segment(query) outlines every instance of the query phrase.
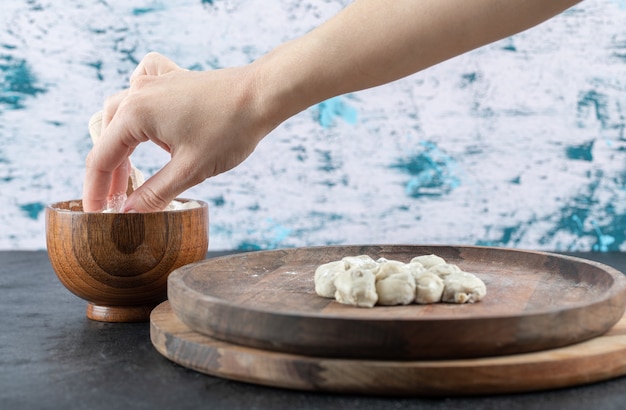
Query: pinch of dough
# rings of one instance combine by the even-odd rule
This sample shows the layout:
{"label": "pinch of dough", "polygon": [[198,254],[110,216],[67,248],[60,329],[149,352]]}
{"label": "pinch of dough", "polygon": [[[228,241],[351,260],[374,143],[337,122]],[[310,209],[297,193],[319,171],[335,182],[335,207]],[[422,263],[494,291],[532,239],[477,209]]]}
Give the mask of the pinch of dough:
{"label": "pinch of dough", "polygon": [[414,275],[416,284],[416,291],[415,302],[419,304],[428,304],[437,303],[441,301],[444,290],[444,281],[437,275],[429,271],[424,270]]}
{"label": "pinch of dough", "polygon": [[474,303],[483,299],[486,294],[486,287],[483,281],[473,274],[466,272],[460,272],[449,275],[444,278],[444,282],[445,288],[442,297],[442,302],[451,302],[460,304],[465,303]]}
{"label": "pinch of dough", "polygon": [[378,267],[378,263],[371,258],[370,256],[366,255],[361,255],[357,256],[348,256],[341,259],[346,265],[346,269],[357,268],[370,269],[374,269]]}
{"label": "pinch of dough", "polygon": [[334,282],[338,274],[346,270],[344,261],[335,261],[320,265],[316,270],[314,276],[315,290],[318,295],[323,297],[332,298],[334,297],[336,290]]}
{"label": "pinch of dough", "polygon": [[415,257],[411,259],[410,263],[417,262],[421,263],[426,269],[428,269],[432,267],[437,265],[446,264],[446,261],[442,258],[436,255],[432,254],[428,255],[423,255]]}
{"label": "pinch of dough", "polygon": [[376,281],[376,292],[378,296],[378,304],[383,305],[407,305],[413,302],[415,298],[416,285],[414,277],[411,272],[405,269],[404,271],[394,273]]}
{"label": "pinch of dough", "polygon": [[449,275],[459,273],[463,271],[456,265],[446,263],[443,264],[432,266],[427,270],[433,273],[439,276],[439,277],[444,278]]}
{"label": "pinch of dough", "polygon": [[375,283],[375,276],[372,270],[365,269],[356,267],[339,273],[336,277],[334,284],[336,288],[335,297],[336,301],[343,304],[347,304],[362,307],[373,307],[378,300]]}

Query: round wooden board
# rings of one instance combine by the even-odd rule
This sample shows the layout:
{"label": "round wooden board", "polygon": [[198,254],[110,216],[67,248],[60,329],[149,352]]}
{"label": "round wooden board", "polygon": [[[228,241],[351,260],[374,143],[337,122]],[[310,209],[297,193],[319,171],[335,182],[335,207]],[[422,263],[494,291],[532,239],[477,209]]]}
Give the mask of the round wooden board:
{"label": "round wooden board", "polygon": [[161,354],[176,363],[199,372],[223,378],[262,385],[301,390],[381,395],[424,396],[475,395],[527,392],[586,384],[626,375],[626,315],[606,334],[581,343],[546,351],[498,357],[437,361],[384,361],[322,358],[267,351],[226,343],[192,331],[176,317],[167,300],[152,311],[150,333],[152,343]]}
{"label": "round wooden board", "polygon": [[[315,247],[245,253],[207,260],[180,268],[171,274],[168,281],[168,298],[175,313],[190,329],[226,342],[267,350],[323,357],[380,359],[386,360],[451,359],[504,355],[549,349],[587,340],[606,332],[622,317],[626,303],[626,278],[620,271],[596,262],[555,254],[485,247],[379,245]],[[364,308],[343,305],[315,294],[313,273],[320,264],[362,254],[407,262],[416,255],[436,254],[481,278],[487,284],[487,295],[480,303],[460,305],[439,303],[435,304]]]}

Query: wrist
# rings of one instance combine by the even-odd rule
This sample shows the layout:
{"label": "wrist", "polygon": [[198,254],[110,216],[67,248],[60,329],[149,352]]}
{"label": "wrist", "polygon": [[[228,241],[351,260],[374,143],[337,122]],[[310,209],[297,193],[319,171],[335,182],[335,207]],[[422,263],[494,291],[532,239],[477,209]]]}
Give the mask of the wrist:
{"label": "wrist", "polygon": [[277,126],[284,121],[311,106],[333,96],[339,88],[324,79],[328,77],[320,61],[315,61],[311,56],[321,56],[320,52],[315,52],[315,44],[308,40],[298,39],[281,45],[251,64],[254,73],[257,98],[260,109],[272,128]]}

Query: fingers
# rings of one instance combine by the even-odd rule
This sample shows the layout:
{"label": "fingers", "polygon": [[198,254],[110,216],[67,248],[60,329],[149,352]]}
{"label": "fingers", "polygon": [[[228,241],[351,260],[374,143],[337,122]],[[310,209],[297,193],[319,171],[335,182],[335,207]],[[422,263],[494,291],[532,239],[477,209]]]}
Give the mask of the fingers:
{"label": "fingers", "polygon": [[151,52],[146,55],[135,69],[130,78],[130,82],[131,84],[138,78],[142,76],[157,76],[165,74],[172,71],[183,70],[182,68],[169,59],[156,52]]}
{"label": "fingers", "polygon": [[[90,119],[89,128],[92,135],[101,135],[91,151],[87,156],[85,180],[83,190],[83,207],[86,212],[102,211],[106,206],[108,197],[126,192],[131,165],[129,158],[135,147],[140,143],[148,140],[148,135],[154,135],[154,129],[148,125],[155,114],[151,113],[144,94],[131,91],[145,90],[146,81],[153,83],[148,77],[161,75],[183,69],[170,60],[157,53],[148,53],[133,72],[130,81],[131,87],[108,98],[100,117],[96,115]],[[134,200],[129,199],[128,208],[143,212],[162,210],[177,195],[190,186],[178,177],[176,170],[176,162],[173,161],[161,171],[136,195],[131,195]],[[169,151],[168,145],[156,139],[155,143]]]}
{"label": "fingers", "polygon": [[173,200],[184,191],[199,182],[195,176],[199,173],[183,161],[178,158],[172,158],[172,160],[136,190],[127,200],[125,205],[124,212],[150,212],[159,211],[165,209],[169,204]]}
{"label": "fingers", "polygon": [[128,184],[131,167],[130,159],[129,161],[128,157],[121,165],[112,172],[111,182],[108,194],[109,199],[116,196],[126,193],[128,188]]}
{"label": "fingers", "polygon": [[112,172],[109,172],[101,170],[94,163],[94,149],[88,154],[86,162],[86,171],[82,195],[83,209],[86,212],[99,212],[106,208],[108,192],[111,185]]}
{"label": "fingers", "polygon": [[107,162],[102,160],[102,150],[99,146],[95,146],[87,156],[85,177],[83,189],[83,210],[86,212],[96,212],[104,210],[106,207],[108,198],[121,193],[125,193],[127,188],[130,165],[128,158],[124,156],[119,164],[112,169],[107,166]]}
{"label": "fingers", "polygon": [[[106,197],[101,196],[105,189],[93,192],[87,187],[94,186],[89,182],[90,176],[85,180],[85,191],[83,197],[83,209],[88,212],[97,211],[104,209],[109,198],[116,196],[121,192],[126,192],[127,176],[130,171],[130,161],[128,160],[111,173],[110,177],[106,175],[106,172],[99,172],[98,174],[102,180],[111,180],[108,193]],[[92,115],[89,121],[89,132],[93,142],[94,147],[98,145],[100,140],[101,134],[103,127],[103,119],[102,110]],[[94,164],[94,157],[97,158],[97,154],[90,153],[88,160],[87,167],[91,169],[99,165]]]}
{"label": "fingers", "polygon": [[126,89],[111,96],[105,101],[103,110],[101,116],[101,125],[102,127],[101,132],[108,126],[118,109],[120,105],[129,94],[129,89]]}
{"label": "fingers", "polygon": [[[123,115],[119,115],[106,127],[87,157],[85,179],[83,189],[83,209],[87,212],[97,212],[106,208],[107,200],[111,196],[126,192],[130,167],[129,158],[135,147],[139,142],[129,135],[129,129],[124,127]],[[94,120],[93,127],[98,126]]]}

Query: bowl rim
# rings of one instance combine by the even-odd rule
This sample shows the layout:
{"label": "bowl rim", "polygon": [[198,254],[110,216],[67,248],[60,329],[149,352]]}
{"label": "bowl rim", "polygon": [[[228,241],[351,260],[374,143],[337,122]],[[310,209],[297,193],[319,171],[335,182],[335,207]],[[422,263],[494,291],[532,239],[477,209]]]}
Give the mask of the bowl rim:
{"label": "bowl rim", "polygon": [[48,203],[45,207],[46,211],[49,211],[57,213],[80,214],[96,214],[121,215],[119,214],[136,215],[154,214],[165,213],[175,213],[179,212],[192,211],[195,209],[201,209],[208,208],[208,204],[205,200],[178,197],[173,200],[184,202],[188,202],[195,201],[201,205],[198,207],[179,209],[165,210],[150,212],[131,212],[127,213],[123,212],[109,212],[95,211],[91,212],[71,210],[58,207],[57,205],[65,203],[70,204],[74,202],[78,203],[82,208],[82,199],[74,199],[59,201]]}

